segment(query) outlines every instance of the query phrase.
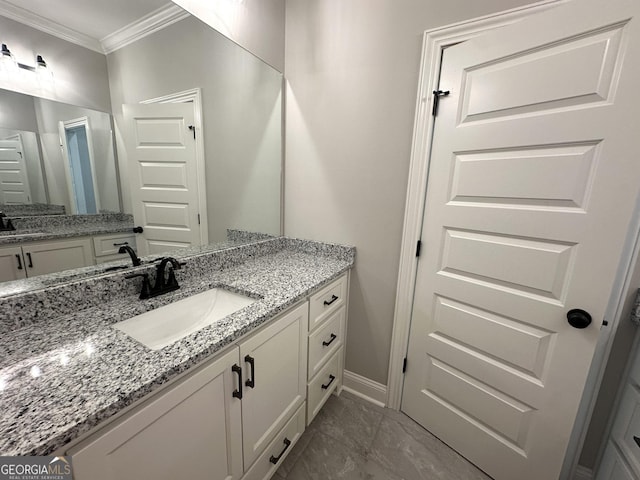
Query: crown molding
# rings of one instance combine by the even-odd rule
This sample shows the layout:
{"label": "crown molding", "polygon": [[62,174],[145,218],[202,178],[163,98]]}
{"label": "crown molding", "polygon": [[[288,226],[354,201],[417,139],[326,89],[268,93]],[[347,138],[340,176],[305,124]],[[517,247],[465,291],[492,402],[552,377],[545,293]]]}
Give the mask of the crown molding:
{"label": "crown molding", "polygon": [[100,53],[104,53],[101,45],[96,39],[76,31],[65,26],[47,19],[4,0],[0,0],[0,15],[4,16],[33,28],[75,44]]}
{"label": "crown molding", "polygon": [[127,45],[183,19],[191,15],[175,4],[169,3],[134,22],[111,34],[101,39],[102,52],[106,54],[111,53]]}

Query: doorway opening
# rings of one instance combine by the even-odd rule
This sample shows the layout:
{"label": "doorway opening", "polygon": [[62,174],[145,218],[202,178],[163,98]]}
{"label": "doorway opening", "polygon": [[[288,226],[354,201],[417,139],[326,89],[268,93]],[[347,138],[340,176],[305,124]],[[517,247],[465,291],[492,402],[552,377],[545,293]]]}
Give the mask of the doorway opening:
{"label": "doorway opening", "polygon": [[72,213],[77,214],[97,214],[100,210],[99,200],[93,156],[93,149],[88,116],[77,119],[60,123],[60,135],[66,173]]}

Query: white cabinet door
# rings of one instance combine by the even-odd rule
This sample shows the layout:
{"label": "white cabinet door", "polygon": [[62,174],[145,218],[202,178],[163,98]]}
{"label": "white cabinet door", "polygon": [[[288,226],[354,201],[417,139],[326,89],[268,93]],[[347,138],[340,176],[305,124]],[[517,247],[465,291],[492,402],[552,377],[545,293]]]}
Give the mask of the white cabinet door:
{"label": "white cabinet door", "polygon": [[307,363],[307,355],[306,343],[308,315],[308,304],[305,303],[285,314],[252,337],[240,344],[240,353],[244,376],[242,408],[242,419],[244,466],[247,470],[254,461],[285,425],[305,399]]}
{"label": "white cabinet door", "polygon": [[24,259],[26,264],[27,276],[31,277],[33,276],[40,275],[93,265],[94,261],[90,240],[87,236],[86,238],[41,243],[27,244],[23,245]]}
{"label": "white cabinet door", "polygon": [[164,480],[186,479],[193,480],[229,480],[238,479],[242,476],[241,401],[232,395],[237,386],[237,378],[231,367],[238,362],[238,349],[234,349],[157,396],[125,419],[106,429],[106,433],[99,432],[94,439],[71,451],[75,480],[139,480],[143,479]]}
{"label": "white cabinet door", "polygon": [[596,480],[636,480],[637,478],[623,459],[613,443],[609,442],[597,475]]}
{"label": "white cabinet door", "polygon": [[24,263],[22,257],[22,249],[19,247],[6,247],[0,248],[0,282],[10,281],[20,279],[26,278],[26,272]]}

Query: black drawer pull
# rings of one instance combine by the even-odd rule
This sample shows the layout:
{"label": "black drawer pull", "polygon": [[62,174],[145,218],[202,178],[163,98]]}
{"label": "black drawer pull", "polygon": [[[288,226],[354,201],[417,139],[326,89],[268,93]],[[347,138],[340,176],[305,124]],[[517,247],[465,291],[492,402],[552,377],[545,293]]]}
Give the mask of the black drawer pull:
{"label": "black drawer pull", "polygon": [[23,270],[21,255],[17,254],[15,255],[18,262],[18,266],[17,269],[19,270]]}
{"label": "black drawer pull", "polygon": [[287,450],[291,444],[291,441],[287,438],[285,436],[284,443],[285,447],[277,457],[272,455],[270,458],[270,462],[274,464],[274,465],[277,464],[280,459],[284,454]]}
{"label": "black drawer pull", "polygon": [[336,301],[337,301],[339,297],[335,295],[332,295],[332,297],[330,301],[326,301],[325,299],[324,304],[326,306],[328,306],[332,304]]}
{"label": "black drawer pull", "polygon": [[120,246],[129,245],[129,243],[125,241],[126,242],[118,243],[113,243],[113,246]]}
{"label": "black drawer pull", "polygon": [[321,385],[321,388],[324,389],[328,389],[331,384],[332,384],[336,377],[330,374],[329,377],[330,377],[330,381],[325,385],[326,384]]}
{"label": "black drawer pull", "polygon": [[635,442],[638,446],[639,448],[640,446],[640,437],[636,436],[633,436],[633,438]]}
{"label": "black drawer pull", "polygon": [[330,345],[337,337],[335,334],[331,333],[331,337],[330,341],[327,342],[325,341],[322,342],[322,345],[325,346],[325,347]]}
{"label": "black drawer pull", "polygon": [[235,372],[238,376],[238,389],[233,391],[233,392],[232,396],[239,399],[242,399],[243,395],[242,394],[242,368],[235,364],[232,367],[232,372]]}
{"label": "black drawer pull", "polygon": [[29,268],[33,268],[33,264],[32,260],[31,253],[26,253],[29,262],[28,266]]}
{"label": "black drawer pull", "polygon": [[248,362],[251,368],[251,378],[247,378],[246,382],[245,383],[246,386],[251,388],[255,388],[255,359],[249,355],[246,355],[244,359],[247,364]]}

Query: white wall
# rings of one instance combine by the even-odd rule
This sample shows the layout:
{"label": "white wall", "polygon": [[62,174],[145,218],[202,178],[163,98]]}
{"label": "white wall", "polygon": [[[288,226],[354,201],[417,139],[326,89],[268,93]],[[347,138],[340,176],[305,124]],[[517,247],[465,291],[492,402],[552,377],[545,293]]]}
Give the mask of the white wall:
{"label": "white wall", "polygon": [[110,111],[110,101],[106,59],[104,55],[76,45],[4,17],[0,16],[1,42],[5,43],[20,63],[34,66],[36,55],[42,55],[54,74],[53,83],[45,88],[41,88],[33,79],[33,75],[30,71],[23,78],[0,78],[0,88],[19,92],[103,111]]}
{"label": "white wall", "polygon": [[218,0],[213,2],[206,0],[172,0],[177,4],[221,33],[281,72],[284,70],[285,13],[285,0]]}
{"label": "white wall", "polygon": [[[280,233],[281,171],[282,150],[281,145],[281,74],[221,35],[196,18],[190,17],[108,55],[109,70],[115,122],[121,140],[123,135],[122,105],[138,103],[143,100],[162,96],[198,87],[202,88],[209,238],[210,242],[226,240],[226,228],[244,229],[276,234]],[[119,147],[118,154],[123,185],[128,186],[126,152]],[[125,211],[132,211],[126,186],[123,190]]]}
{"label": "white wall", "polygon": [[346,369],[386,385],[406,190],[423,32],[428,29],[531,3],[527,0],[448,0],[293,0],[286,4],[286,32],[285,75],[288,81],[286,123],[285,235],[351,244],[357,246],[357,258],[350,293],[349,325],[346,355]]}

